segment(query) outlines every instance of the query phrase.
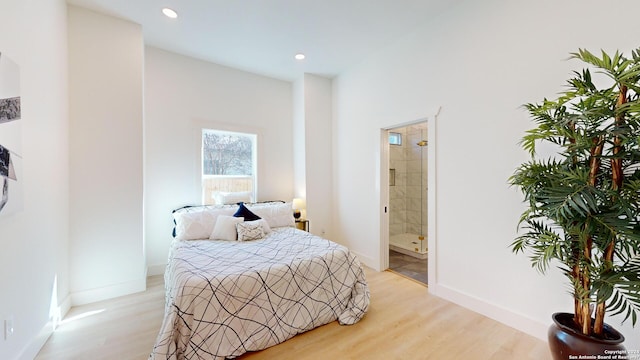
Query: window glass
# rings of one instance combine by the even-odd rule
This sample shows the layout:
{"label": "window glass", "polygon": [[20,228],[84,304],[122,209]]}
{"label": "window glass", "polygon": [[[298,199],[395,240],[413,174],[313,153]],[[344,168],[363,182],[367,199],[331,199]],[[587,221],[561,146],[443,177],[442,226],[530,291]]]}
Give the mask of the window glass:
{"label": "window glass", "polygon": [[256,178],[256,149],[257,135],[251,134],[207,129],[203,129],[202,134],[202,192],[204,204],[215,204],[236,203],[240,201],[250,202],[255,200]]}
{"label": "window glass", "polygon": [[389,144],[392,145],[401,145],[402,143],[402,135],[399,133],[393,132],[389,132]]}

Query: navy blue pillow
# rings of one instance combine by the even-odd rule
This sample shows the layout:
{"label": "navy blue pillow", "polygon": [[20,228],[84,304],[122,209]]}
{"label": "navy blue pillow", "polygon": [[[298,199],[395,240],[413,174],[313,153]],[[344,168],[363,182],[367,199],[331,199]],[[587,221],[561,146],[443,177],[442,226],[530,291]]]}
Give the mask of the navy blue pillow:
{"label": "navy blue pillow", "polygon": [[249,210],[244,204],[244,203],[240,202],[239,205],[239,209],[235,212],[233,216],[236,217],[244,217],[245,222],[246,221],[253,221],[261,219],[261,218]]}

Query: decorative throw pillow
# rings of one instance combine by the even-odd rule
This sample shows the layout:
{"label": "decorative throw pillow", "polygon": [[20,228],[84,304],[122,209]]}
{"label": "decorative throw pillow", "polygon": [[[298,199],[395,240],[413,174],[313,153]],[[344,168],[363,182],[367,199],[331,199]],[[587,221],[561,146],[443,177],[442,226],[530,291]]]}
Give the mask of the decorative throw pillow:
{"label": "decorative throw pillow", "polygon": [[245,219],[241,217],[237,217],[222,215],[220,215],[217,220],[215,224],[214,228],[209,238],[213,240],[224,240],[233,241],[237,239],[237,235],[236,224],[242,223]]}
{"label": "decorative throw pillow", "polygon": [[238,241],[247,241],[260,239],[264,237],[264,231],[261,223],[257,221],[250,222],[241,222],[236,224],[237,235],[238,237]]}
{"label": "decorative throw pillow", "polygon": [[261,219],[262,218],[252,212],[245,206],[243,202],[239,202],[239,207],[238,209],[233,216],[238,217],[244,217],[245,221],[253,221]]}
{"label": "decorative throw pillow", "polygon": [[[271,229],[269,223],[264,219],[258,219],[260,220],[250,221],[248,222],[251,223],[257,223],[261,225],[263,229],[265,235],[270,233],[271,231]],[[247,222],[246,220],[245,223]]]}

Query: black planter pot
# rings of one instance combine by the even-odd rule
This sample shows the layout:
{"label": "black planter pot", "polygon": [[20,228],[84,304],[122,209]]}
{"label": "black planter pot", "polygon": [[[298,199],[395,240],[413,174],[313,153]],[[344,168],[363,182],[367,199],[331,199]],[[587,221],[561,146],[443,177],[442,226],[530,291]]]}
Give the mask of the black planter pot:
{"label": "black planter pot", "polygon": [[[585,359],[590,359],[593,355],[593,359],[616,358],[626,358],[626,349],[622,344],[624,341],[624,336],[613,328],[606,324],[604,328],[605,335],[605,339],[598,338],[584,335],[576,329],[573,321],[574,315],[570,313],[556,313],[551,316],[554,322],[550,327],[548,333],[549,346],[554,360]],[[619,355],[625,355],[621,357]]]}

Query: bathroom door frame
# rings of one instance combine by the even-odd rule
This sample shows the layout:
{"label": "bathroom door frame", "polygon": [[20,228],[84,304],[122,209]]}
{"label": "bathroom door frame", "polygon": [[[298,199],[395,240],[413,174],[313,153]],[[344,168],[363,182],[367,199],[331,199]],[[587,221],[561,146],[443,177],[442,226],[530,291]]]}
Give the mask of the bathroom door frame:
{"label": "bathroom door frame", "polygon": [[437,129],[437,122],[442,108],[438,108],[434,115],[403,123],[388,126],[380,129],[380,166],[379,183],[381,204],[380,209],[380,270],[387,270],[389,266],[389,184],[389,173],[390,159],[388,137],[388,132],[394,129],[425,122],[427,123],[427,195],[427,235],[428,257],[428,288],[436,289],[437,279],[437,269],[436,265],[437,257],[437,193],[436,189],[437,181],[436,165]]}

